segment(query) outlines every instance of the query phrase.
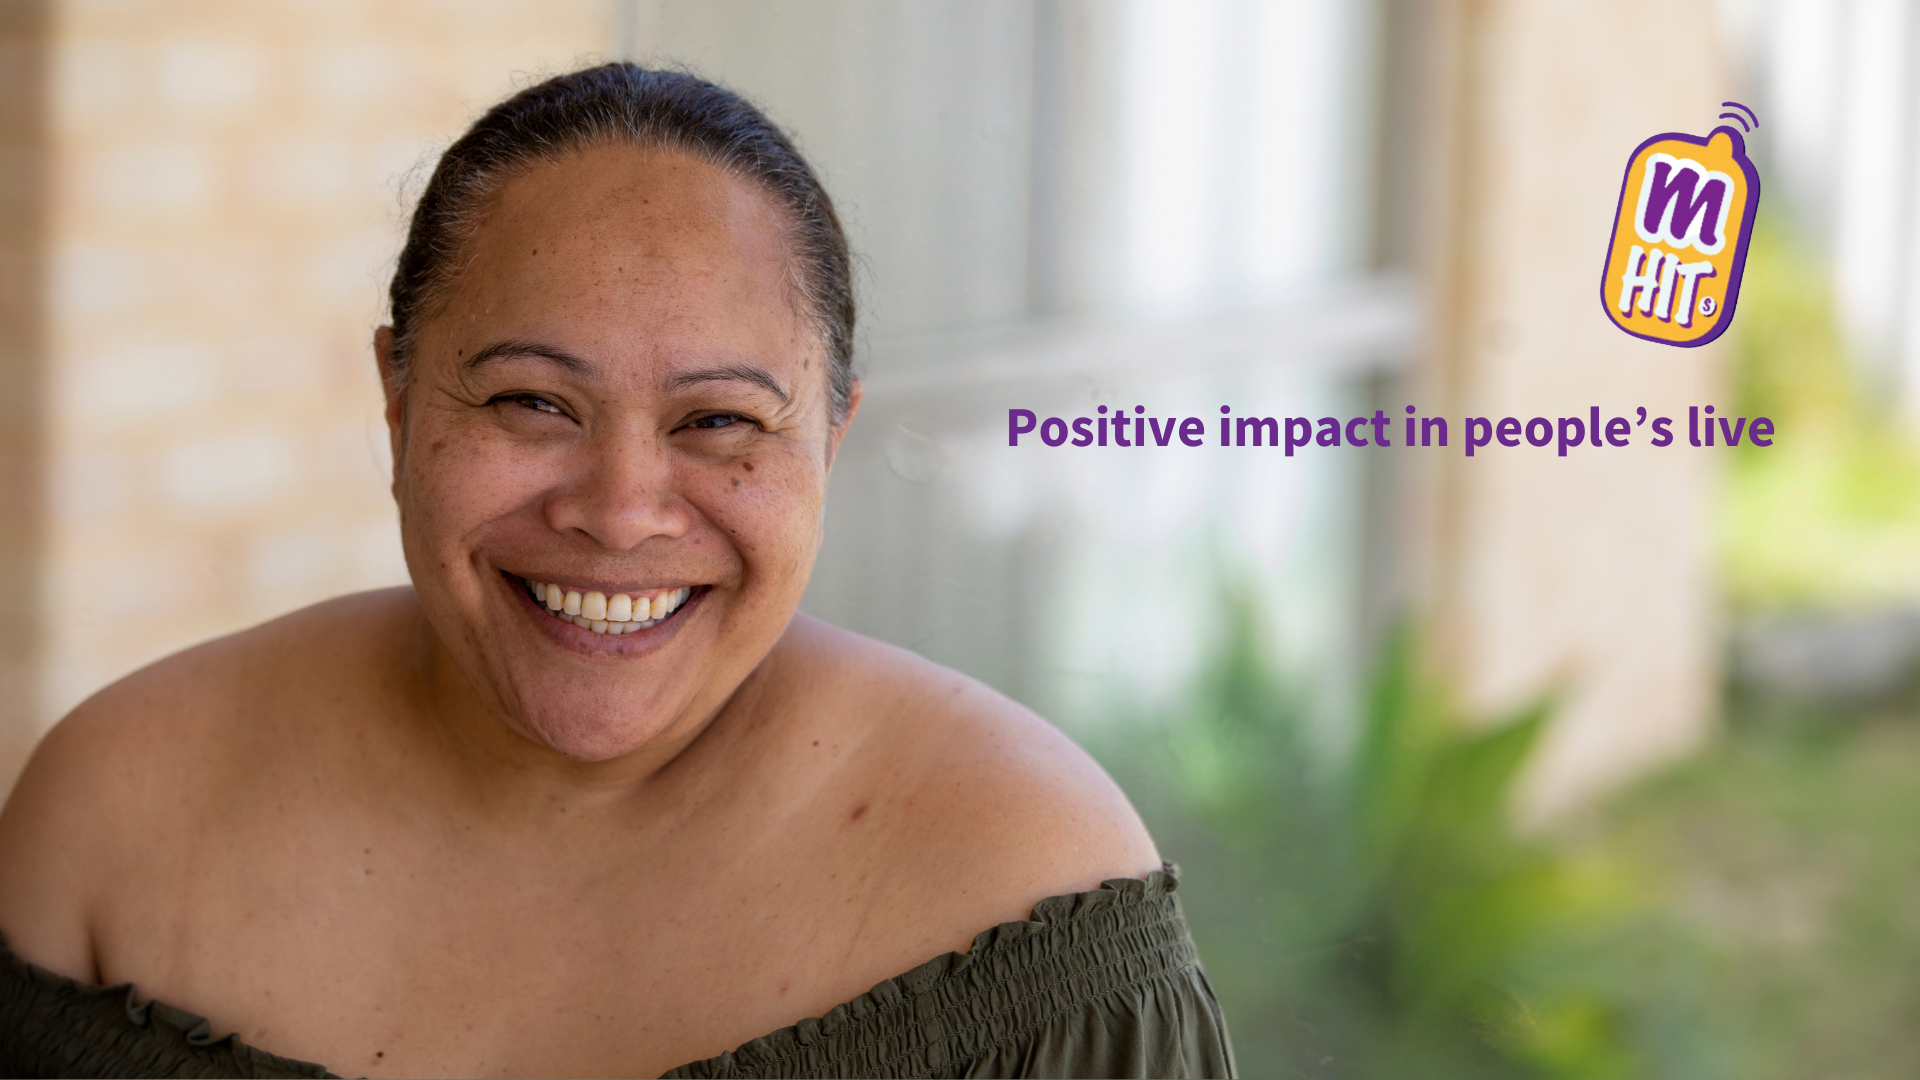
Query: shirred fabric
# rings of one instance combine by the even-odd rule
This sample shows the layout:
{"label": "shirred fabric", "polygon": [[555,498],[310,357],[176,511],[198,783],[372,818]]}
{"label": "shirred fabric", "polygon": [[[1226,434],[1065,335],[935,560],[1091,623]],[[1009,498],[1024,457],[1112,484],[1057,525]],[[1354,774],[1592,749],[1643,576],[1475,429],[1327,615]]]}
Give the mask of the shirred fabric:
{"label": "shirred fabric", "polygon": [[177,1077],[318,1078],[334,1076],[323,1067],[276,1056],[247,1046],[232,1035],[213,1040],[208,1020],[155,1001],[136,1005],[133,984],[104,987],[83,984],[34,966],[15,956],[0,937],[0,1077]]}
{"label": "shirred fabric", "polygon": [[[1050,898],[1036,905],[1029,920],[1005,923],[977,936],[967,954],[949,953],[885,983],[828,1013],[747,1043],[734,1051],[671,1070],[668,1078],[849,1077],[1227,1077],[1236,1075],[1225,1021],[1197,956],[1176,897],[1177,870],[1170,864],[1145,880],[1116,879],[1091,892]],[[135,1006],[132,984],[97,988],[59,976],[17,959],[0,938],[0,1076],[332,1077],[323,1067],[267,1054],[229,1036],[213,1040],[207,1020],[157,1002]]]}
{"label": "shirred fabric", "polygon": [[1115,879],[1096,891],[1044,899],[1026,921],[1006,923],[977,936],[967,954],[949,953],[885,983],[817,1019],[808,1019],[709,1060],[684,1065],[664,1075],[671,1080],[794,1077],[1228,1077],[1236,1075],[1225,1021],[1196,953],[1176,897],[1177,869],[1170,864],[1145,880]]}

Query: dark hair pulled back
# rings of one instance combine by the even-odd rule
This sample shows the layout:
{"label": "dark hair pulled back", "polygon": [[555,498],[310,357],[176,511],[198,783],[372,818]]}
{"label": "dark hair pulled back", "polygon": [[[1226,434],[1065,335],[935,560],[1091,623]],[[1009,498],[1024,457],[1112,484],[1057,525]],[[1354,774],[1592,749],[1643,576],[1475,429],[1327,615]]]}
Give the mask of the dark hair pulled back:
{"label": "dark hair pulled back", "polygon": [[733,92],[685,73],[644,69],[622,61],[550,78],[496,104],[443,153],[415,209],[391,285],[392,378],[404,386],[422,319],[432,314],[462,264],[461,252],[475,234],[502,183],[529,168],[597,145],[624,144],[687,153],[761,186],[787,211],[790,284],[826,348],[832,417],[837,424],[846,417],[855,380],[852,363],[855,310],[848,243],[832,202],[809,165],[782,131],[758,109]]}

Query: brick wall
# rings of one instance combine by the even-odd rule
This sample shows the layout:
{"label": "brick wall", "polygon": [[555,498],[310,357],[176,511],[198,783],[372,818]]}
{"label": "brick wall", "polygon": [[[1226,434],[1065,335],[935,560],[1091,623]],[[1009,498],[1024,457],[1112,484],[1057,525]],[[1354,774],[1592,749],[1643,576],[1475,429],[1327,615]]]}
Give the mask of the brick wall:
{"label": "brick wall", "polygon": [[26,746],[59,715],[114,678],[179,648],[339,593],[403,581],[370,340],[400,236],[408,175],[480,110],[535,74],[562,70],[609,48],[618,12],[608,0],[251,3],[238,0],[55,0],[46,6],[6,5],[0,31],[0,273],[10,287],[0,297],[8,394],[4,481],[10,510],[0,531],[8,590],[29,602],[30,619],[8,624],[0,673],[0,790],[10,783]]}

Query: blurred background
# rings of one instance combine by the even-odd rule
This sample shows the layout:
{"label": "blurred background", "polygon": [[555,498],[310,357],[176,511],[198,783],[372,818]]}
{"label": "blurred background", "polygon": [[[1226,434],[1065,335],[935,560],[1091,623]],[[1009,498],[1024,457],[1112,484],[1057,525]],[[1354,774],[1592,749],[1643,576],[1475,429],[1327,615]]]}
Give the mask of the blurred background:
{"label": "blurred background", "polygon": [[[793,133],[836,195],[859,255],[866,403],[834,475],[824,549],[805,609],[967,671],[1061,723],[1116,773],[1185,875],[1184,898],[1250,1076],[1899,1077],[1920,1074],[1920,706],[1920,214],[1920,14],[1901,0],[1197,0],[424,1],[10,0],[0,6],[0,587],[23,605],[0,629],[0,791],[46,728],[101,685],[174,650],[342,592],[403,582],[370,340],[409,206],[438,150],[492,101],[543,76],[608,57],[684,66],[747,93]],[[1614,331],[1594,301],[1622,167],[1648,135],[1709,130],[1726,99],[1753,106],[1764,195],[1734,330],[1705,349],[1664,349]],[[1139,403],[1155,414],[1358,415],[1416,405],[1424,416],[1682,415],[1693,404],[1776,421],[1773,448],[1455,451],[1053,453],[1004,446],[1006,409],[1070,416]]]}

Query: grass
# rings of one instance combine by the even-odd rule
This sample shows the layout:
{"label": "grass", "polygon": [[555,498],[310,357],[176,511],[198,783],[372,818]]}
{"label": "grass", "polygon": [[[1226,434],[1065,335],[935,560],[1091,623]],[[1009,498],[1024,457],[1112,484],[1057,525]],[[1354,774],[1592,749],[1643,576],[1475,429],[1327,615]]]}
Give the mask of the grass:
{"label": "grass", "polygon": [[1661,884],[1664,935],[1685,946],[1687,992],[1728,1075],[1755,1078],[1893,1078],[1920,1075],[1920,863],[1913,824],[1920,821],[1920,716],[1903,709],[1862,716],[1804,716],[1793,726],[1737,724],[1715,749],[1615,804],[1607,818],[1608,841]]}

